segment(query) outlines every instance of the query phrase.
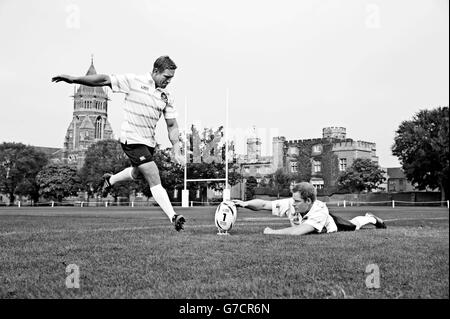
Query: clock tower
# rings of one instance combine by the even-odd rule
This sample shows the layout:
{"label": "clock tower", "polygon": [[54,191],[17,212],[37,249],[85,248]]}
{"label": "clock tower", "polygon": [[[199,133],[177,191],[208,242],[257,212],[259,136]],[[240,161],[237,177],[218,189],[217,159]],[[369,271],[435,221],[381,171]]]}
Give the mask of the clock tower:
{"label": "clock tower", "polygon": [[[74,86],[73,105],[73,116],[65,137],[63,152],[63,157],[67,162],[76,164],[79,170],[84,164],[85,153],[89,146],[101,140],[114,138],[112,129],[108,119],[108,103],[109,99],[106,90],[101,87],[92,87],[80,85],[78,87]],[[93,58],[91,58],[91,64],[86,75],[92,75],[97,74],[93,62]]]}

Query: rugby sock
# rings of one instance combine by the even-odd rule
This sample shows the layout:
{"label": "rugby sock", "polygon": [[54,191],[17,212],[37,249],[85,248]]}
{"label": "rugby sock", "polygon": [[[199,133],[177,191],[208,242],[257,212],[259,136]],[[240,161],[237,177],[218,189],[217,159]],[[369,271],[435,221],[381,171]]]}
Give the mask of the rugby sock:
{"label": "rugby sock", "polygon": [[128,167],[120,172],[111,176],[109,180],[110,184],[112,185],[118,182],[125,181],[129,181],[134,180],[134,179],[132,175],[133,167]]}
{"label": "rugby sock", "polygon": [[374,217],[365,215],[367,216],[359,216],[355,217],[351,220],[349,221],[356,225],[356,230],[358,230],[362,227],[368,224],[376,224],[376,220]]}
{"label": "rugby sock", "polygon": [[170,221],[172,222],[172,217],[176,214],[173,208],[167,193],[165,189],[163,188],[161,184],[156,185],[150,188],[153,197],[167,216],[168,216]]}

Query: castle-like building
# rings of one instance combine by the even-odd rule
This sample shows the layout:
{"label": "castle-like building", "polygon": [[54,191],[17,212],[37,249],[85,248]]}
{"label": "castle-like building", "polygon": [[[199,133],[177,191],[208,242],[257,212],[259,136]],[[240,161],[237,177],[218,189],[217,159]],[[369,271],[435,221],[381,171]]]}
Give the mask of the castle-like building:
{"label": "castle-like building", "polygon": [[[79,169],[83,166],[86,151],[90,145],[100,140],[113,138],[113,132],[110,124],[108,120],[108,102],[109,100],[107,92],[101,87],[92,87],[82,85],[74,87],[73,104],[73,113],[72,120],[67,130],[64,142],[63,153],[64,160],[69,163],[75,163]],[[91,59],[91,64],[86,75],[93,75],[97,73],[93,63],[93,59]]]}
{"label": "castle-like building", "polygon": [[242,167],[242,173],[244,178],[251,176],[255,177],[259,183],[266,180],[267,176],[275,172],[276,170],[281,169],[287,173],[299,173],[302,169],[299,165],[299,158],[303,156],[310,165],[310,181],[317,189],[330,188],[335,187],[338,175],[352,165],[353,161],[358,158],[367,158],[378,164],[378,158],[376,154],[376,144],[374,143],[347,138],[346,128],[342,127],[327,127],[323,128],[322,137],[318,138],[298,140],[286,140],[284,136],[274,137],[272,143],[272,156],[262,157],[260,153],[260,140],[256,137],[252,136],[247,139],[247,155],[240,158],[239,162]]}

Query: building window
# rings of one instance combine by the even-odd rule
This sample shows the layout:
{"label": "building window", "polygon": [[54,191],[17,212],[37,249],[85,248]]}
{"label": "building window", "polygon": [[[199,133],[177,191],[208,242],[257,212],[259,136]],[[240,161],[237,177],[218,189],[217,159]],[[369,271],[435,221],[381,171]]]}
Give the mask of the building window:
{"label": "building window", "polygon": [[96,121],[95,128],[95,139],[99,139],[103,136],[101,136],[102,130],[102,120],[100,116],[99,116]]}
{"label": "building window", "polygon": [[345,171],[347,168],[347,160],[346,158],[343,158],[339,159],[339,170],[341,171]]}
{"label": "building window", "polygon": [[290,163],[291,171],[292,172],[298,172],[298,163],[296,162],[292,162]]}
{"label": "building window", "polygon": [[322,151],[322,147],[319,143],[319,145],[314,145],[313,148],[313,152],[316,153],[320,153]]}
{"label": "building window", "polygon": [[324,181],[322,180],[317,180],[315,181],[311,181],[311,184],[317,189],[324,189]]}
{"label": "building window", "polygon": [[396,192],[396,183],[393,181],[389,181],[388,186],[389,184],[388,191],[392,192]]}
{"label": "building window", "polygon": [[313,163],[313,167],[314,173],[322,172],[321,171],[321,162],[319,161],[314,161]]}
{"label": "building window", "polygon": [[296,147],[290,147],[289,150],[289,154],[292,155],[298,155],[299,153],[299,149]]}

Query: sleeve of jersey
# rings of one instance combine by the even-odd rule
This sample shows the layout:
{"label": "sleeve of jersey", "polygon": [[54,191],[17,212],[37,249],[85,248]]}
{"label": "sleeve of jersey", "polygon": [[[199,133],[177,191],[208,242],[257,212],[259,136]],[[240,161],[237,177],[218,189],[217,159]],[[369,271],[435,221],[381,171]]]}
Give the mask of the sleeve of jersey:
{"label": "sleeve of jersey", "polygon": [[110,75],[112,91],[116,93],[124,93],[128,94],[130,92],[131,86],[130,82],[134,79],[134,75],[130,74],[127,74],[123,75]]}
{"label": "sleeve of jersey", "polygon": [[328,215],[328,209],[325,207],[318,207],[311,211],[304,217],[303,216],[302,224],[306,224],[310,225],[315,228],[318,232],[321,232],[325,225],[327,220]]}
{"label": "sleeve of jersey", "polygon": [[178,114],[174,106],[174,100],[169,94],[168,101],[168,102],[165,108],[164,109],[164,118],[167,119],[176,119],[178,116]]}
{"label": "sleeve of jersey", "polygon": [[290,207],[290,200],[288,199],[281,199],[283,200],[278,200],[272,201],[272,215],[274,215],[280,217],[288,216],[289,215]]}

